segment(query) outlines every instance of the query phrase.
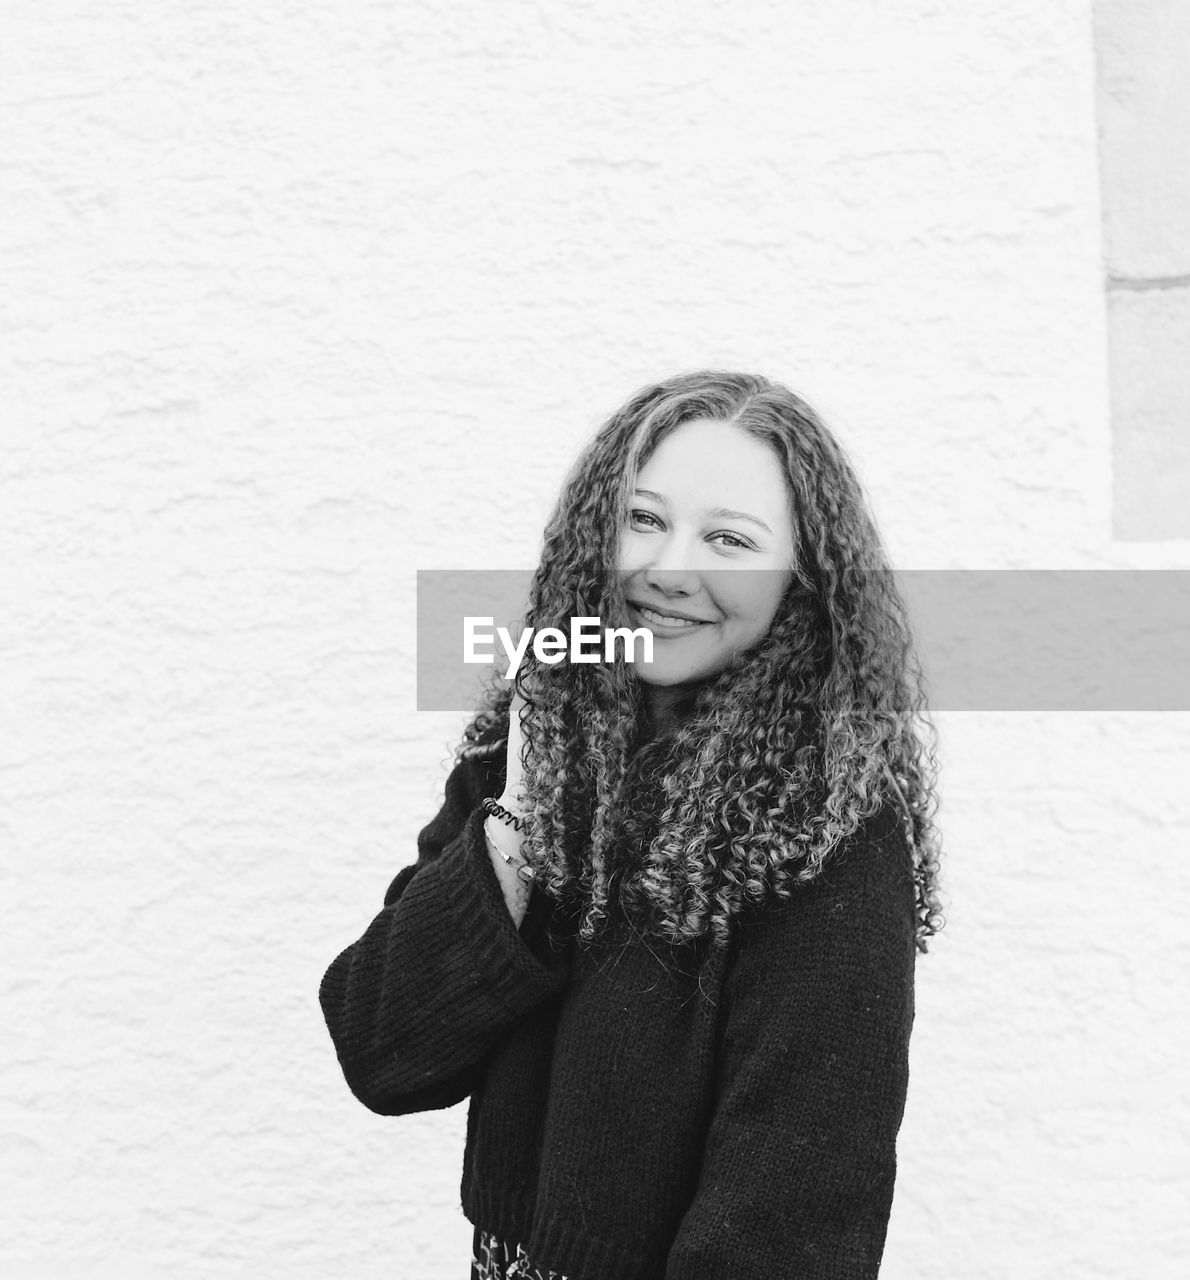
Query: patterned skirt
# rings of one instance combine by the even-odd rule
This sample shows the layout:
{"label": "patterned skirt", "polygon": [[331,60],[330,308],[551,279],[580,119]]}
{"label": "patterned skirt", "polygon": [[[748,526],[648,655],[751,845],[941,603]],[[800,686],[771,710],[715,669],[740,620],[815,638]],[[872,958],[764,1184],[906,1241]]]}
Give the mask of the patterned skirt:
{"label": "patterned skirt", "polygon": [[568,1280],[562,1273],[536,1267],[529,1260],[520,1244],[509,1244],[498,1238],[495,1234],[476,1227],[473,1234],[471,1280]]}

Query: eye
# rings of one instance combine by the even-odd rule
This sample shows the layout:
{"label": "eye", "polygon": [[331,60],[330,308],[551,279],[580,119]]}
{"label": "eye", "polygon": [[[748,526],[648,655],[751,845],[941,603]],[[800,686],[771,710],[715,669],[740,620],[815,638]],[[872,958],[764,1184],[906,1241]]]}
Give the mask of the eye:
{"label": "eye", "polygon": [[710,539],[724,538],[730,540],[726,545],[734,549],[755,549],[755,545],[734,532],[723,530],[710,535]]}
{"label": "eye", "polygon": [[646,510],[640,509],[635,509],[630,512],[630,522],[636,522],[640,520],[647,522],[651,522],[655,527],[661,527],[661,522],[654,514]]}

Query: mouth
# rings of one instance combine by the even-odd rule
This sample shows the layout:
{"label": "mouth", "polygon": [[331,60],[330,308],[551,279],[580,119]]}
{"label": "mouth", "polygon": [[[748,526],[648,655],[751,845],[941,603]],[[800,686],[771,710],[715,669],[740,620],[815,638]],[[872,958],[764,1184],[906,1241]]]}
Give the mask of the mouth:
{"label": "mouth", "polygon": [[691,632],[711,623],[705,620],[695,619],[680,615],[663,613],[634,602],[629,602],[634,611],[652,628],[671,634]]}

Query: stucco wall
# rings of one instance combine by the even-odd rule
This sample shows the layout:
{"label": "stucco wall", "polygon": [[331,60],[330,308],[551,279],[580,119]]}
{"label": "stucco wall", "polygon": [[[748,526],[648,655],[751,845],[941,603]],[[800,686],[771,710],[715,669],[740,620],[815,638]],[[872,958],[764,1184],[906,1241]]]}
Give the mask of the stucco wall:
{"label": "stucco wall", "polygon": [[1095,0],[1104,246],[1107,275],[1115,494],[1112,532],[1119,539],[1190,539],[1190,442],[1186,425],[1190,417],[1190,7],[1181,0]]}
{"label": "stucco wall", "polygon": [[[765,370],[813,399],[852,451],[898,565],[922,567],[1186,565],[1186,545],[1114,545],[1091,0],[593,3],[56,3],[13,0],[0,39],[4,475],[0,492],[4,1049],[0,1096],[1,1270],[6,1276],[462,1278],[471,1234],[457,1206],[466,1109],[394,1120],[371,1115],[346,1092],[316,1001],[322,970],[366,925],[440,799],[445,757],[462,717],[414,713],[414,570],[532,564],[544,514],[575,451],[606,413],[646,379],[709,363]],[[1185,1276],[1188,1261],[1185,954],[1186,714],[941,714],[949,928],[920,963],[911,1086],[883,1274],[889,1280]]]}

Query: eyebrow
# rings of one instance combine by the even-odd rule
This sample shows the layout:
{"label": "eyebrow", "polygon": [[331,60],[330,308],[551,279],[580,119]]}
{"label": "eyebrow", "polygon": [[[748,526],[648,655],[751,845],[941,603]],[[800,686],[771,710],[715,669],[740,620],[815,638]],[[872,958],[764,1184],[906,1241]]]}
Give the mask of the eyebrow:
{"label": "eyebrow", "polygon": [[[772,536],[772,531],[766,523],[758,517],[745,512],[737,511],[725,508],[717,508],[708,510],[707,514],[713,517],[751,521],[763,529]],[[635,495],[652,499],[665,506],[666,500],[662,495],[650,490],[637,488],[633,491]]]}

